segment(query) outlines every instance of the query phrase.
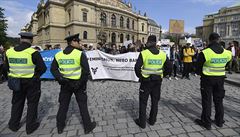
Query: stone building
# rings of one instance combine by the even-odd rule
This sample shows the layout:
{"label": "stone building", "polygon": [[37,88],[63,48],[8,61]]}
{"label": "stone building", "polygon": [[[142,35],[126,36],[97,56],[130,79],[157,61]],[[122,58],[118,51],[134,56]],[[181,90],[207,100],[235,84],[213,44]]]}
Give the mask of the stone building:
{"label": "stone building", "polygon": [[152,19],[148,19],[148,36],[152,35],[156,35],[158,41],[159,39],[160,41],[161,33],[161,26],[160,26]]}
{"label": "stone building", "polygon": [[37,11],[33,14],[31,22],[27,25],[25,27],[23,30],[30,31],[38,35],[34,39],[35,44],[43,46],[47,44],[55,45],[56,44],[61,44],[61,46],[65,46],[67,42],[63,40],[66,36],[77,33],[80,33],[80,37],[83,43],[88,44],[93,44],[95,47],[99,42],[106,43],[114,43],[121,46],[123,42],[129,40],[146,42],[148,34],[148,17],[144,16],[139,13],[133,12],[131,3],[126,4],[120,0],[48,0],[45,2],[42,0],[41,1],[38,6]]}
{"label": "stone building", "polygon": [[205,16],[203,20],[203,26],[197,27],[196,30],[196,35],[201,38],[205,41],[209,40],[208,39],[209,34],[213,32],[216,32],[220,34],[222,41],[223,41],[227,44],[231,41],[236,41],[240,42],[240,3],[238,3],[232,6],[221,8],[218,12],[211,14]]}

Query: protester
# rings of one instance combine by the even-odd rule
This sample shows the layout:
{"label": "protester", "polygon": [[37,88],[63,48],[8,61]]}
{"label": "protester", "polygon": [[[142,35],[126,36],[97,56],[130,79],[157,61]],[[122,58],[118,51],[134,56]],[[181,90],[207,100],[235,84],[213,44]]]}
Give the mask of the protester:
{"label": "protester", "polygon": [[4,59],[4,54],[3,56],[4,51],[2,45],[0,48],[0,84],[2,84],[3,80],[3,72],[4,70],[3,71],[4,67],[3,69]]}
{"label": "protester", "polygon": [[194,49],[194,56],[192,58],[192,63],[193,61],[192,66],[192,72],[194,76],[197,76],[196,67],[197,69],[197,60],[199,52],[198,48],[195,48],[193,44],[192,46],[193,51]]}
{"label": "protester", "polygon": [[192,68],[192,58],[194,55],[194,51],[191,47],[190,49],[190,45],[192,44],[188,43],[187,42],[186,47],[187,48],[183,49],[183,63],[184,67],[183,70],[182,79],[185,77],[190,80],[189,73],[191,72]]}
{"label": "protester", "polygon": [[[179,65],[180,57],[178,52],[175,47],[174,45],[172,48],[171,46],[170,53],[170,60],[173,68],[174,78],[176,80],[178,80],[177,75],[177,71],[179,71]],[[171,79],[172,73],[171,71],[169,78],[170,81]]]}
{"label": "protester", "polygon": [[236,73],[239,72],[239,68],[238,55],[240,54],[239,43],[237,41],[233,41],[235,51],[235,55],[232,60],[233,60],[234,64],[234,70]]}
{"label": "protester", "polygon": [[121,46],[120,50],[120,54],[128,53],[127,52],[127,48],[125,46]]}
{"label": "protester", "polygon": [[54,44],[54,49],[61,49],[61,45],[60,44],[56,44],[55,46]]}
{"label": "protester", "polygon": [[110,52],[110,54],[115,55],[120,54],[120,53],[117,48],[115,44],[114,45],[113,43],[112,48]]}
{"label": "protester", "polygon": [[52,50],[52,45],[47,44],[46,43],[44,51],[45,50]]}

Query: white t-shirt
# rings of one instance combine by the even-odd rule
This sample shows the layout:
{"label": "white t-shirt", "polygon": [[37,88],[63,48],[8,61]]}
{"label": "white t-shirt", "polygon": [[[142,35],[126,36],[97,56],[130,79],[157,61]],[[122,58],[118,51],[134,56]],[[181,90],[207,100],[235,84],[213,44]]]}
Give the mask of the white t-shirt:
{"label": "white t-shirt", "polygon": [[234,45],[231,49],[232,52],[232,56],[235,57],[235,49]]}

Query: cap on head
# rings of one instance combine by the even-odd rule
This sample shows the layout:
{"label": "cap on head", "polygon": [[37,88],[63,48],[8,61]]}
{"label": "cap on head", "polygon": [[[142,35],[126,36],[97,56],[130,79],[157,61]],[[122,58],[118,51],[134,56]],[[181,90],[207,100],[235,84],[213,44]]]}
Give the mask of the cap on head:
{"label": "cap on head", "polygon": [[77,34],[71,35],[65,38],[64,40],[67,40],[65,41],[70,42],[74,40],[76,41],[80,41],[79,37],[79,33]]}
{"label": "cap on head", "polygon": [[209,37],[209,41],[217,40],[221,37],[220,36],[218,33],[212,32],[214,33],[211,33]]}
{"label": "cap on head", "polygon": [[156,43],[157,39],[155,35],[150,35],[147,40],[147,43],[154,43],[152,42]]}
{"label": "cap on head", "polygon": [[18,34],[22,37],[20,38],[29,39],[33,39],[34,36],[38,36],[30,32],[22,32]]}

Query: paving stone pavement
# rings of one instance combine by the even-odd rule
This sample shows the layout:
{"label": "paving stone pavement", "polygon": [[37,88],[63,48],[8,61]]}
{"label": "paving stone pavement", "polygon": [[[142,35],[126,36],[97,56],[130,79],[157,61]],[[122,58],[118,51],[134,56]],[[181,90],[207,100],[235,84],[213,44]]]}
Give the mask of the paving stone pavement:
{"label": "paving stone pavement", "polygon": [[[42,92],[39,107],[39,118],[41,122],[39,129],[29,136],[34,137],[72,137],[76,136],[87,137],[108,137],[112,136],[131,137],[155,137],[159,136],[194,137],[203,137],[201,136],[211,137],[230,136],[235,137],[240,136],[240,88],[230,85],[225,84],[226,94],[224,101],[225,111],[225,123],[222,129],[213,125],[213,129],[208,131],[197,125],[192,121],[196,118],[199,118],[201,113],[201,99],[199,83],[200,83],[199,77],[192,77],[191,81],[183,79],[178,81],[174,80],[170,81],[166,79],[163,80],[162,89],[161,100],[159,103],[159,110],[156,124],[153,126],[147,125],[146,129],[141,129],[134,123],[133,119],[137,118],[138,114],[138,95],[139,83],[133,82],[112,81],[108,80],[93,81],[89,81],[87,90],[88,96],[89,111],[92,119],[97,121],[97,126],[91,134],[84,135],[84,131],[82,126],[82,122],[78,107],[74,95],[72,98],[69,109],[66,128],[64,130],[63,134],[59,135],[57,134],[56,123],[56,116],[58,108],[58,98],[60,87],[57,82],[51,81],[42,81]],[[7,128],[7,124],[10,117],[11,105],[11,96],[12,92],[8,89],[6,82],[0,85],[0,137],[23,137],[27,136],[25,131],[26,105],[24,111],[22,119],[23,124],[21,128],[18,132],[14,133]],[[147,109],[148,115],[150,109],[149,104]],[[214,117],[214,108],[212,114]]]}

